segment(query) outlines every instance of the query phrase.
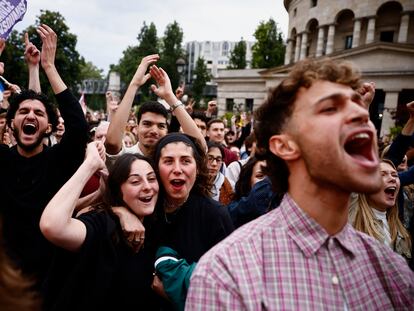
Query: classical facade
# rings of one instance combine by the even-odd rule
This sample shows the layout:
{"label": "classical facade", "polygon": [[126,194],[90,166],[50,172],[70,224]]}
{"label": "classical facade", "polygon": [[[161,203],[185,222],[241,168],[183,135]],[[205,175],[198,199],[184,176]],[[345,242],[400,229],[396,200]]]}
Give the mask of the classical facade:
{"label": "classical facade", "polygon": [[[363,1],[355,0],[338,1],[324,0],[285,0],[284,5],[289,14],[289,23],[287,45],[284,66],[263,70],[256,70],[256,82],[249,86],[252,81],[250,72],[246,72],[246,79],[242,78],[243,72],[220,71],[216,80],[218,84],[218,99],[222,111],[226,111],[229,100],[250,102],[254,93],[254,106],[260,105],[261,101],[265,98],[267,89],[278,84],[285,76],[295,62],[311,57],[318,58],[327,56],[334,59],[344,59],[354,62],[361,70],[365,81],[375,81],[377,90],[375,99],[370,109],[371,117],[379,131],[381,136],[388,133],[390,128],[394,126],[396,121],[401,123],[408,119],[404,104],[414,99],[414,1],[410,0],[389,1],[385,0],[367,0]],[[260,88],[263,92],[260,97],[257,92]]]}

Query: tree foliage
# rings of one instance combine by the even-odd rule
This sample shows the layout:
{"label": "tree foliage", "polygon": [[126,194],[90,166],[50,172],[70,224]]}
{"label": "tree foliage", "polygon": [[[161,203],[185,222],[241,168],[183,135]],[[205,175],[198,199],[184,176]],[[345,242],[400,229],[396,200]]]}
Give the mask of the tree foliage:
{"label": "tree foliage", "polygon": [[22,37],[17,31],[13,30],[10,35],[7,41],[6,47],[2,55],[2,60],[4,63],[4,77],[12,83],[24,88],[28,88],[28,70],[24,60],[24,42]]}
{"label": "tree foliage", "polygon": [[206,85],[207,82],[211,80],[211,76],[208,71],[205,62],[203,58],[198,58],[193,74],[196,76],[193,82],[192,89],[194,97],[197,103],[201,100],[203,94],[203,90]]}
{"label": "tree foliage", "polygon": [[[168,74],[171,80],[174,89],[178,86],[179,80],[179,75],[176,68],[176,63],[177,59],[184,56],[182,48],[183,32],[178,23],[175,21],[167,26],[164,35],[161,39],[157,37],[157,30],[155,25],[152,21],[148,26],[145,21],[137,37],[138,43],[137,45],[128,46],[123,52],[123,56],[120,60],[117,65],[111,66],[111,70],[119,71],[123,85],[128,85],[134,74],[142,58],[143,57],[152,54],[160,53],[160,59],[158,63]],[[145,85],[140,88],[144,99],[148,98],[150,96],[149,85],[154,82],[150,80]]]}
{"label": "tree foliage", "polygon": [[159,53],[159,46],[156,27],[154,23],[152,23],[148,26],[144,20],[143,25],[137,37],[138,43],[137,45],[129,46],[123,52],[123,56],[120,60],[117,65],[112,68],[120,73],[121,79],[124,85],[128,85],[132,78],[141,60],[144,56],[152,54]]}
{"label": "tree foliage", "polygon": [[[79,53],[76,48],[77,40],[77,36],[69,31],[69,27],[67,25],[63,16],[58,12],[54,12],[47,10],[41,10],[41,14],[37,18],[35,23],[36,27],[42,24],[46,24],[50,26],[58,36],[58,43],[55,60],[56,67],[62,76],[63,79],[66,84],[75,91],[77,90],[77,85],[82,81],[81,72],[81,66],[82,60]],[[40,50],[42,45],[41,39],[37,34],[35,26],[29,26],[26,30],[29,34],[29,38]],[[41,78],[41,86],[43,91],[50,90],[49,83],[42,71]]]}
{"label": "tree foliage", "polygon": [[88,61],[87,61],[82,57],[81,56],[80,72],[82,79],[103,79],[103,70],[95,66],[92,62]]}
{"label": "tree foliage", "polygon": [[[66,24],[64,17],[58,12],[54,12],[46,10],[41,10],[40,14],[37,18],[34,26],[30,26],[20,33],[13,31],[7,42],[4,60],[5,64],[5,77],[14,83],[24,87],[28,86],[28,74],[27,67],[24,60],[24,34],[27,32],[31,41],[41,50],[42,42],[36,31],[37,26],[41,24],[47,24],[54,30],[58,37],[58,44],[56,53],[55,62],[57,68],[67,86],[71,88],[76,92],[77,86],[83,78],[81,68],[85,65],[85,61],[80,55],[76,48],[77,41],[77,37],[69,31],[69,27]],[[46,76],[42,70],[40,70],[40,78],[42,91],[50,96],[52,91]]]}
{"label": "tree foliage", "polygon": [[[137,37],[138,43],[137,45],[129,46],[123,52],[123,56],[120,60],[116,66],[111,66],[110,70],[113,70],[119,72],[123,85],[128,85],[136,71],[137,68],[143,57],[147,55],[159,53],[160,47],[159,49],[160,44],[157,35],[157,30],[155,24],[151,22],[149,27],[144,20],[143,25]],[[145,85],[140,88],[140,91],[145,99],[149,97],[149,86],[152,81],[148,81]]]}
{"label": "tree foliage", "polygon": [[262,21],[257,28],[254,34],[256,41],[252,48],[253,52],[252,59],[252,68],[268,68],[277,66],[282,65],[284,61],[285,47],[282,34],[278,29],[277,24],[271,17],[267,22]]}
{"label": "tree foliage", "polygon": [[175,20],[172,24],[167,25],[162,42],[162,48],[160,61],[160,65],[168,74],[170,78],[172,85],[173,89],[177,88],[179,83],[180,78],[176,66],[176,61],[180,58],[185,58],[185,54],[182,48],[183,31],[179,25]]}
{"label": "tree foliage", "polygon": [[246,63],[246,42],[242,38],[235,46],[230,55],[229,64],[227,68],[230,69],[245,69],[247,64]]}

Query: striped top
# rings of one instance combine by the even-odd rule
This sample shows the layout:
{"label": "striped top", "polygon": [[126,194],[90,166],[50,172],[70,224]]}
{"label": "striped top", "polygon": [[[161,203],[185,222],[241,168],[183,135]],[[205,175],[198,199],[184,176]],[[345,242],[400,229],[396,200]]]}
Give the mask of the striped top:
{"label": "striped top", "polygon": [[331,236],[312,218],[299,208],[289,195],[285,195],[280,207],[244,226],[206,253],[199,262],[192,276],[186,303],[186,310],[393,310],[414,310],[414,275],[402,257],[392,251],[389,247],[362,233],[356,231],[348,223],[339,234]]}

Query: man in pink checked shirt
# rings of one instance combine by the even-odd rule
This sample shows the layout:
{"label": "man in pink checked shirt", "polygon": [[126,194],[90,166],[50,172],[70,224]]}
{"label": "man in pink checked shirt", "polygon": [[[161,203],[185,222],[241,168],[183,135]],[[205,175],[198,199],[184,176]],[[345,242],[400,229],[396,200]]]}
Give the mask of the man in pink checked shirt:
{"label": "man in pink checked shirt", "polygon": [[266,101],[257,111],[255,131],[259,148],[263,149],[267,163],[268,173],[276,192],[286,194],[278,208],[242,227],[203,256],[192,276],[186,303],[186,310],[285,310],[414,310],[414,275],[402,257],[394,253],[391,249],[368,236],[354,230],[348,223],[348,200],[351,192],[376,192],[381,184],[375,127],[370,120],[367,108],[373,96],[373,84],[361,84],[359,72],[349,64],[330,60],[315,61],[307,60],[296,65],[286,79],[270,93]]}

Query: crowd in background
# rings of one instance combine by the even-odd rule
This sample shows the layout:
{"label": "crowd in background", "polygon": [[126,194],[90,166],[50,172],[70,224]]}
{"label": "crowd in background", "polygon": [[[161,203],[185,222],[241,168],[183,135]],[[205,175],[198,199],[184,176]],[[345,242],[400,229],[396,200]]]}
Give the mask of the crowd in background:
{"label": "crowd in background", "polygon": [[[65,83],[54,63],[57,36],[48,25],[41,25],[37,31],[43,43],[40,51],[26,38],[25,60],[30,69],[28,87],[4,84],[0,116],[0,193],[3,243],[0,249],[0,309],[5,310],[123,310],[129,308],[152,310],[184,309],[191,276],[201,257],[236,229],[277,208],[288,190],[288,185],[275,185],[269,170],[269,151],[258,147],[253,114],[244,112],[228,121],[217,116],[217,101],[209,101],[206,110],[195,110],[183,87],[173,90],[167,72],[157,66],[159,55],[149,55],[137,61],[137,70],[121,100],[116,100],[111,92],[106,93],[106,113],[84,111]],[[407,104],[410,117],[402,132],[382,153],[380,167],[382,187],[374,193],[353,193],[350,200],[349,223],[358,230],[376,239],[404,258],[409,268],[414,269],[412,240],[414,232],[414,170],[412,152],[414,128],[414,101]],[[152,91],[160,100],[144,102],[135,112],[132,105],[136,93],[150,78]],[[57,108],[41,92],[38,74],[42,67],[56,96]],[[364,133],[343,145],[350,155],[358,152],[367,153]],[[358,90],[368,108],[373,98],[374,83],[365,83]],[[4,49],[5,42],[0,43],[0,52]],[[5,68],[0,62],[0,76]]]}

